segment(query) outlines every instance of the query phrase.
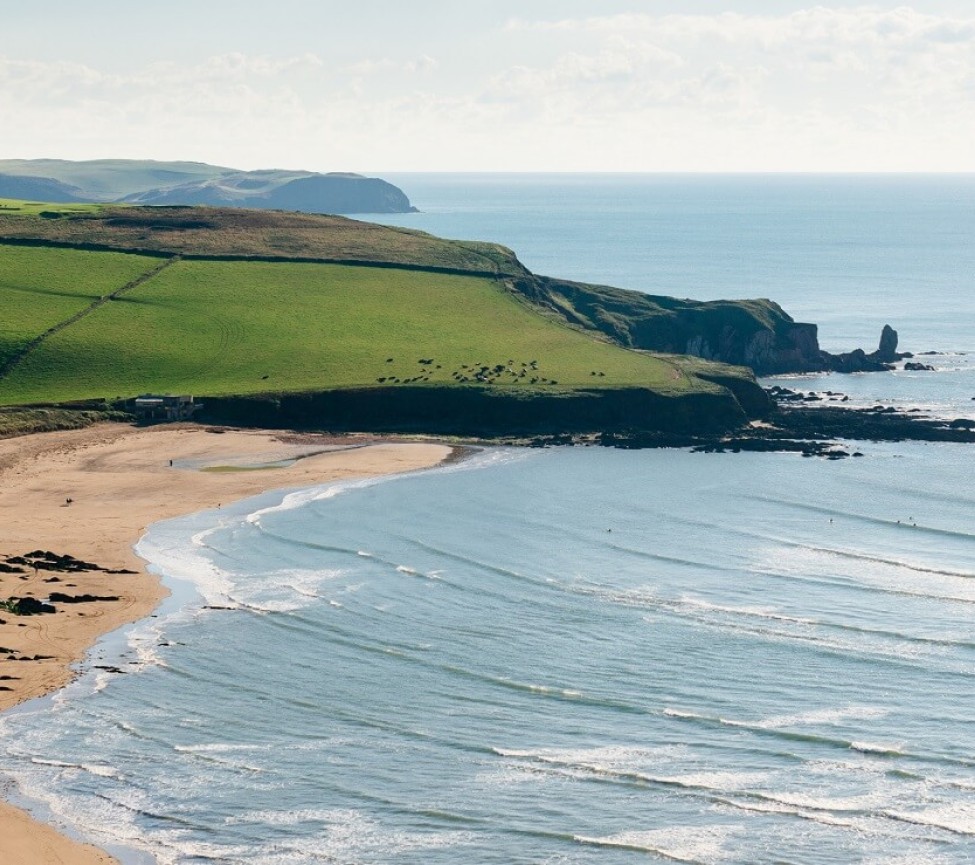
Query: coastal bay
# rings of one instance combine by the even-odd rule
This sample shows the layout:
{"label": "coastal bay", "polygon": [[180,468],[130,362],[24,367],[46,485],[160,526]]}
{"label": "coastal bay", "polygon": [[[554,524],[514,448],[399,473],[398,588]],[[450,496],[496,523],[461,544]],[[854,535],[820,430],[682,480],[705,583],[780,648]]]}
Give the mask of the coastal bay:
{"label": "coastal bay", "polygon": [[[386,488],[235,522],[206,549],[230,575],[237,612],[201,611],[191,625],[166,624],[161,666],[123,677],[105,671],[105,691],[65,694],[60,712],[5,715],[11,746],[0,771],[102,846],[125,842],[179,863],[207,849],[232,861],[279,861],[269,846],[282,845],[302,864],[323,852],[339,861],[449,862],[535,855],[544,844],[571,861],[629,862],[665,854],[710,862],[753,863],[774,854],[797,862],[968,861],[971,854],[969,743],[964,707],[971,690],[969,493],[956,482],[969,471],[965,445],[857,443],[866,458],[835,463],[785,454],[616,453],[593,448],[505,455],[518,463],[473,476],[433,474]],[[901,182],[781,181],[800,195],[781,213],[777,197],[737,179],[720,183],[719,245],[688,229],[698,208],[667,225],[701,187],[677,188],[663,205],[652,181],[627,187],[649,214],[600,213],[601,232],[590,231],[588,199],[620,187],[612,178],[555,209],[558,232],[535,230],[554,205],[524,181],[506,207],[460,208],[450,199],[411,217],[419,227],[508,240],[533,268],[577,278],[698,296],[768,295],[822,326],[823,342],[835,351],[872,343],[886,320],[936,369],[768,380],[804,391],[850,393],[849,405],[867,409],[879,402],[948,419],[970,415],[974,356],[964,286],[972,252],[961,242],[941,256],[932,236],[965,219],[933,180],[920,200]],[[288,476],[294,469],[234,472],[245,464],[217,454],[196,482],[222,477],[297,487],[318,482]],[[851,218],[830,221],[829,257],[802,239],[827,194],[847,196]],[[56,534],[0,551],[16,555],[41,547],[124,568],[125,559],[91,552]],[[237,712],[211,708],[215,682],[231,707],[241,697],[275,707],[270,719],[238,732]],[[59,516],[87,500],[56,481],[37,491]],[[238,450],[255,469],[289,453],[279,441]],[[155,452],[158,471],[207,467],[206,459]],[[196,555],[195,534],[213,528],[204,521],[174,532],[172,548]],[[899,248],[920,250],[910,267],[884,254],[889,235]],[[288,681],[275,677],[282,650],[289,652]],[[111,586],[67,591],[118,594],[122,575]],[[858,220],[879,200],[883,221]],[[292,795],[263,798],[283,778]],[[751,211],[740,221],[734,205],[743,194]],[[587,242],[604,236],[612,249],[595,252]],[[855,279],[859,303],[847,302]]]}
{"label": "coastal bay", "polygon": [[[0,553],[5,559],[21,557],[25,552],[50,552],[97,565],[104,570],[62,571],[14,565],[0,576],[3,597],[46,599],[55,591],[113,599],[56,605],[57,612],[23,617],[0,611],[0,645],[9,650],[0,662],[0,710],[60,689],[74,677],[73,667],[100,636],[149,615],[166,594],[158,579],[147,572],[131,548],[151,522],[223,504],[272,489],[415,470],[435,465],[451,455],[451,447],[432,443],[361,443],[340,448],[311,438],[287,441],[274,434],[184,426],[141,428],[105,424],[79,430],[45,433],[0,441],[0,507],[6,515],[0,533]],[[112,861],[96,849],[77,845],[8,805],[0,805],[0,860],[11,863],[62,862],[83,865]]]}
{"label": "coastal bay", "polygon": [[175,590],[153,617],[100,645],[83,676],[51,702],[4,715],[0,769],[28,798],[126,863],[184,864],[203,858],[231,863],[383,862],[428,863],[531,861],[543,856],[616,865],[671,859],[740,865],[770,860],[836,865],[854,861],[969,861],[971,850],[971,734],[965,711],[972,683],[970,491],[956,486],[971,446],[948,443],[863,443],[865,458],[835,462],[789,454],[703,454],[672,450],[490,448],[455,465],[404,477],[341,483],[264,496],[153,525],[137,547]]}

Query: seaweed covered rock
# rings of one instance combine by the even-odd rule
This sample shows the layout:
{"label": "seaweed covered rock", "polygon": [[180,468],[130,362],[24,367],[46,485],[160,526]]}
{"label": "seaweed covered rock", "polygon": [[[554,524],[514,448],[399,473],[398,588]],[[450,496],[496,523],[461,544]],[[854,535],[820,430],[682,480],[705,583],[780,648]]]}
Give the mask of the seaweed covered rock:
{"label": "seaweed covered rock", "polygon": [[34,598],[28,597],[20,598],[12,597],[4,601],[0,601],[0,607],[15,615],[22,616],[27,616],[51,613],[55,613],[56,609],[53,605],[42,602]]}

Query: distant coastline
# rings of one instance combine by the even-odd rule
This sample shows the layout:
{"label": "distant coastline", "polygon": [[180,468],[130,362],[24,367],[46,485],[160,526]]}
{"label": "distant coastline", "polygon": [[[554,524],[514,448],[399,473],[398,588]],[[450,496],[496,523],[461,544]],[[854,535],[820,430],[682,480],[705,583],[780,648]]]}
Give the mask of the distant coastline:
{"label": "distant coastline", "polygon": [[56,203],[109,202],[157,206],[162,205],[192,206],[199,205],[289,210],[314,213],[373,214],[411,213],[416,210],[402,190],[387,181],[348,172],[319,173],[310,171],[270,169],[247,171],[195,162],[162,162],[150,160],[112,159],[77,161],[54,159],[0,160],[0,197]]}

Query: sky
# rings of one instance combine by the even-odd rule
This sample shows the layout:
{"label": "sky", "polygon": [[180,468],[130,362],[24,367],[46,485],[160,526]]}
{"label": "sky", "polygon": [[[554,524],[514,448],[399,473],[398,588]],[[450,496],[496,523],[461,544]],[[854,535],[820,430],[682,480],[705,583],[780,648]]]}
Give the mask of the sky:
{"label": "sky", "polygon": [[186,159],[244,168],[289,168],[370,173],[424,171],[809,172],[975,171],[975,0],[917,0],[903,3],[797,2],[790,0],[451,0],[172,0],[154,4],[125,0],[0,0],[0,158],[113,158]]}

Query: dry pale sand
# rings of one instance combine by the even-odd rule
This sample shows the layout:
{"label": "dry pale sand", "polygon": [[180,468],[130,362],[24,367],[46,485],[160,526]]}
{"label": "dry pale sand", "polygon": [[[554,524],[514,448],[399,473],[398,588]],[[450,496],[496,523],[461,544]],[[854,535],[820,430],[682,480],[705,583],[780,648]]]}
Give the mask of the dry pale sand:
{"label": "dry pale sand", "polygon": [[[23,617],[0,611],[0,710],[59,688],[72,679],[71,667],[102,634],[148,615],[166,593],[157,580],[145,572],[131,548],[152,522],[252,496],[270,489],[305,486],[333,480],[395,473],[436,466],[452,453],[447,445],[420,443],[381,443],[305,456],[290,466],[263,470],[201,471],[200,467],[258,465],[310,453],[324,445],[312,438],[287,442],[273,433],[228,430],[219,434],[185,424],[140,429],[107,424],[81,430],[40,434],[0,441],[0,560],[41,549],[68,555],[111,569],[132,569],[132,574],[34,572],[30,567],[25,574],[0,573],[0,598],[21,597],[47,598],[51,592],[118,596],[120,600],[57,605],[57,613]],[[0,803],[0,862],[4,865],[91,865],[116,861],[97,849],[73,843],[12,806]]]}

